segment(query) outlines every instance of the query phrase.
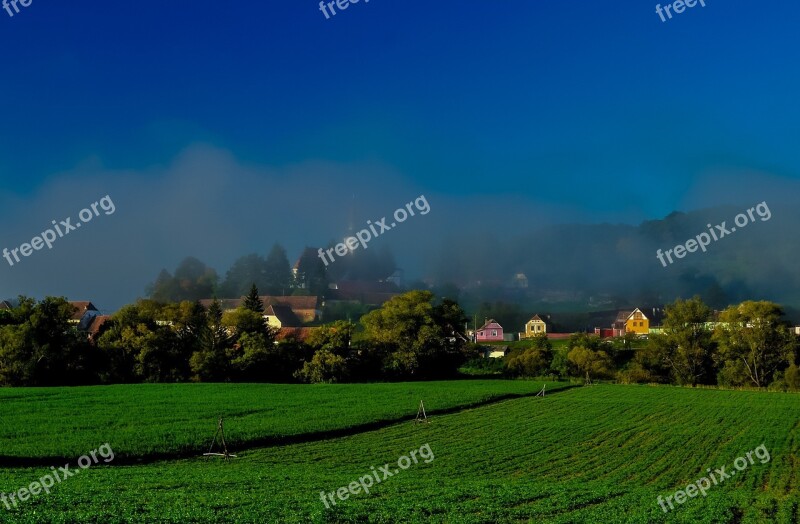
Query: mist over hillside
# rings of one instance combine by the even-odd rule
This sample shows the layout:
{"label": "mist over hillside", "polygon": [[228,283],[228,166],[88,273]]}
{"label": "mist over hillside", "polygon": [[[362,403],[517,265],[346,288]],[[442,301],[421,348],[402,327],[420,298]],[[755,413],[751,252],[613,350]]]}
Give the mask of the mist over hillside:
{"label": "mist over hillside", "polygon": [[[709,231],[708,226],[725,223],[729,231],[737,214],[748,209],[735,206],[722,206],[685,213],[676,211],[663,219],[646,221],[637,226],[605,224],[568,224],[539,226],[524,234],[506,239],[499,236],[477,235],[467,239],[454,240],[442,249],[435,279],[451,282],[461,287],[514,286],[512,279],[515,274],[522,273],[528,278],[528,288],[505,298],[532,303],[550,297],[557,300],[588,303],[590,298],[607,297],[607,303],[631,303],[661,304],[698,294],[714,307],[721,308],[731,303],[748,299],[770,299],[795,308],[800,304],[800,275],[792,270],[800,253],[800,249],[790,236],[800,223],[800,213],[790,205],[768,205],[765,221],[754,212],[755,221],[710,243],[704,252],[698,248],[671,263],[658,261],[657,250],[665,251]],[[458,243],[468,247],[458,250]]]}

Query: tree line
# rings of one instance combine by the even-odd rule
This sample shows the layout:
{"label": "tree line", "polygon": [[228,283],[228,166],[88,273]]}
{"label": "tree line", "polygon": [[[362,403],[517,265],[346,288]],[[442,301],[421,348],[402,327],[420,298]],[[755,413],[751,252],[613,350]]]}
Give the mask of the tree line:
{"label": "tree line", "polygon": [[798,369],[798,338],[793,332],[780,305],[766,301],[745,301],[716,313],[698,297],[686,300],[679,299],[665,308],[665,318],[660,332],[652,333],[644,340],[632,334],[614,339],[604,339],[583,333],[574,334],[564,348],[555,350],[546,336],[535,338],[528,348],[516,350],[496,364],[484,362],[477,364],[512,376],[545,376],[578,378],[588,382],[596,379],[613,380],[624,383],[652,383],[686,385],[710,385],[800,390],[800,373]]}
{"label": "tree line", "polygon": [[123,383],[200,381],[205,382],[323,382],[432,379],[454,377],[465,361],[476,356],[476,350],[467,343],[463,328],[466,315],[457,303],[446,299],[437,301],[429,291],[413,291],[395,297],[380,308],[365,315],[358,322],[336,321],[317,328],[304,340],[292,336],[281,338],[277,330],[266,324],[257,286],[253,285],[238,310],[224,311],[216,299],[206,310],[198,301],[162,302],[146,299],[124,307],[106,321],[90,341],[69,322],[75,310],[64,298],[48,297],[40,302],[21,296],[18,307],[0,313],[0,386],[44,386]]}
{"label": "tree line", "polygon": [[626,383],[739,386],[799,390],[798,340],[778,303],[748,300],[716,313],[698,297],[667,305],[662,329],[645,340],[633,335],[608,340],[584,333],[573,334],[564,347],[555,349],[546,336],[539,336],[502,359],[481,358],[482,348],[469,342],[464,327],[467,317],[457,301],[436,298],[430,291],[411,291],[398,296],[354,322],[338,320],[314,329],[307,338],[284,336],[266,324],[257,286],[252,285],[240,308],[225,312],[217,300],[206,309],[196,301],[164,302],[146,299],[124,307],[103,324],[90,342],[70,321],[75,310],[64,298],[48,297],[39,302],[24,296],[13,309],[0,311],[0,385],[31,386],[191,381],[318,382],[433,379],[454,377],[467,367],[517,377],[577,378],[585,381],[610,380]]}
{"label": "tree line", "polygon": [[[276,242],[265,257],[255,253],[243,256],[234,261],[222,279],[213,268],[193,257],[188,257],[181,262],[172,274],[164,268],[146,290],[147,296],[158,302],[194,301],[214,296],[229,298],[244,296],[253,283],[267,295],[304,295],[325,296],[329,284],[343,278],[353,280],[376,281],[390,276],[396,269],[394,258],[390,250],[385,247],[378,250],[361,250],[352,253],[326,268],[314,248],[306,248],[298,259],[296,272],[292,271],[285,248]],[[328,246],[334,246],[335,242],[331,241]]]}

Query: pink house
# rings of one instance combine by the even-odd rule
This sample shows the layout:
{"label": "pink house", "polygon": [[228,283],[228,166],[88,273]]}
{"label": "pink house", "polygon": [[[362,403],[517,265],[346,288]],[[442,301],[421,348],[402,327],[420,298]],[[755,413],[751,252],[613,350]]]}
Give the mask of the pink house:
{"label": "pink house", "polygon": [[503,327],[493,319],[489,319],[485,324],[476,331],[476,342],[503,341]]}

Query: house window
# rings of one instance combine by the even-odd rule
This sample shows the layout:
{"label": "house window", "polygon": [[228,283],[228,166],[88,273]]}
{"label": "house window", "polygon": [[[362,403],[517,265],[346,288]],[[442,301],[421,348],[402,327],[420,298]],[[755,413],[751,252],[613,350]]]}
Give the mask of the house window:
{"label": "house window", "polygon": [[492,336],[495,337],[497,336],[497,331],[495,330],[492,331]]}

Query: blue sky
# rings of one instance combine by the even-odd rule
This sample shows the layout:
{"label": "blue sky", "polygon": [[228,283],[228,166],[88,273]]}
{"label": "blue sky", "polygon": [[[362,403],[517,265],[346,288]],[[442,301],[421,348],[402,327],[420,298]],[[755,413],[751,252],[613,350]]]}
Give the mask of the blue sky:
{"label": "blue sky", "polygon": [[[442,207],[469,203],[479,224],[482,213],[511,209],[531,220],[641,222],[673,211],[752,199],[750,190],[707,191],[726,177],[762,176],[777,186],[797,179],[800,172],[800,121],[797,23],[800,6],[793,2],[708,1],[663,23],[655,13],[655,2],[438,2],[374,0],[353,5],[327,21],[313,1],[211,3],[204,0],[132,3],[35,1],[12,18],[0,10],[1,71],[0,170],[4,224],[14,224],[0,236],[5,245],[17,245],[55,217],[74,212],[115,189],[129,211],[114,218],[128,225],[142,219],[131,212],[151,206],[147,191],[135,196],[135,188],[174,192],[172,200],[185,200],[176,172],[211,155],[231,173],[241,170],[275,188],[273,177],[295,176],[304,183],[293,190],[362,194],[365,208],[392,208],[422,193],[437,195]],[[296,250],[304,243],[319,243],[339,234],[326,218],[336,211],[314,207],[317,219],[290,233],[277,227],[257,239],[244,235],[223,249],[246,252],[277,240]],[[205,248],[173,243],[166,214],[155,230],[140,232],[153,242],[138,248],[158,252],[142,260],[148,271]],[[214,186],[226,208],[174,207],[189,216],[232,214],[234,223],[250,220],[230,205],[255,190],[231,180]],[[309,210],[281,209],[283,220],[302,223]],[[326,201],[322,194],[298,197],[298,205]],[[271,195],[267,188],[260,202],[269,208]],[[398,191],[396,199],[379,199]]]}

